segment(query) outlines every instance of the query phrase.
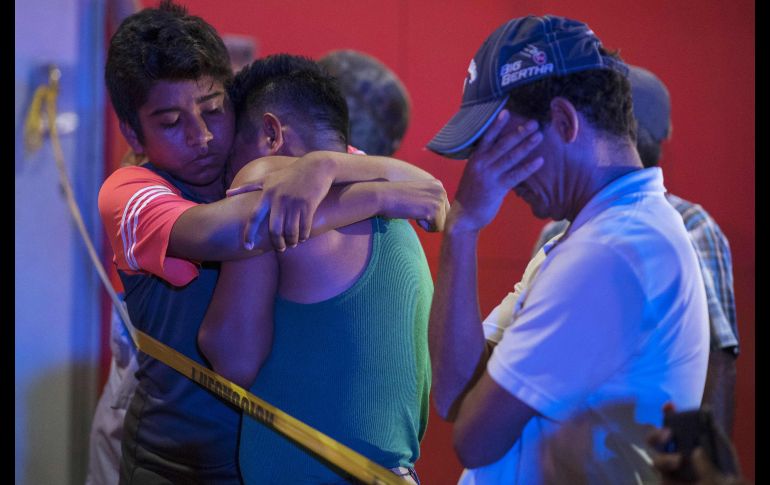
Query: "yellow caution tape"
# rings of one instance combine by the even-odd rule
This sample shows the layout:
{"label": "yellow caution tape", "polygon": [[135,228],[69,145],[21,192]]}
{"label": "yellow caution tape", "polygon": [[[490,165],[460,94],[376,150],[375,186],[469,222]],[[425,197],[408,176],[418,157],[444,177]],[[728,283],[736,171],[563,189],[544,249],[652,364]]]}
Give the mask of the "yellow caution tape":
{"label": "yellow caution tape", "polygon": [[390,471],[337,441],[262,400],[237,385],[186,356],[133,327],[129,327],[138,349],[171,367],[221,398],[237,406],[247,414],[258,421],[308,449],[325,460],[337,466],[362,482],[370,484],[386,484],[403,485],[403,481]]}

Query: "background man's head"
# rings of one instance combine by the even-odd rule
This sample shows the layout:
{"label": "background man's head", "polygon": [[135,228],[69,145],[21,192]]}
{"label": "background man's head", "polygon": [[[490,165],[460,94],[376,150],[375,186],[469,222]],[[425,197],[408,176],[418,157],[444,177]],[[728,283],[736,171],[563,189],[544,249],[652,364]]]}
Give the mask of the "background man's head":
{"label": "background man's head", "polygon": [[407,129],[410,113],[410,103],[408,93],[403,84],[393,71],[372,56],[353,50],[337,50],[327,54],[318,61],[321,66],[337,79],[347,102],[350,115],[350,144],[368,154],[390,156],[397,150]]}
{"label": "background man's head", "polygon": [[658,165],[661,155],[661,144],[670,137],[671,132],[670,109],[670,99],[668,91],[664,83],[656,76],[648,70],[637,66],[629,65],[629,78],[632,90],[633,104],[633,112],[637,122],[637,148],[644,168]]}
{"label": "background man's head", "polygon": [[207,76],[227,86],[233,78],[228,53],[222,40],[214,28],[200,17],[189,15],[184,7],[174,4],[169,0],[165,0],[156,8],[148,8],[126,18],[121,24],[111,39],[105,69],[105,80],[112,103],[119,120],[126,123],[134,130],[140,143],[144,143],[144,135],[139,121],[138,110],[147,101],[150,90],[156,82],[161,80],[172,81],[198,80]]}
{"label": "background man's head", "polygon": [[300,155],[307,151],[319,149],[345,151],[348,143],[348,111],[346,103],[334,79],[329,75],[312,59],[288,54],[279,54],[260,59],[238,72],[234,80],[230,93],[236,110],[237,132],[231,162],[236,172],[245,163],[253,159],[270,154]]}
{"label": "background man's head", "polygon": [[618,55],[607,51],[591,29],[584,23],[566,18],[547,15],[542,17],[530,16],[510,20],[493,32],[479,49],[469,65],[460,110],[428,144],[428,148],[447,157],[461,159],[468,157],[479,139],[502,109],[506,108],[523,117],[537,120],[542,127],[550,121],[551,101],[556,97],[565,98],[600,132],[635,142],[636,137],[629,83],[626,76],[627,68]]}

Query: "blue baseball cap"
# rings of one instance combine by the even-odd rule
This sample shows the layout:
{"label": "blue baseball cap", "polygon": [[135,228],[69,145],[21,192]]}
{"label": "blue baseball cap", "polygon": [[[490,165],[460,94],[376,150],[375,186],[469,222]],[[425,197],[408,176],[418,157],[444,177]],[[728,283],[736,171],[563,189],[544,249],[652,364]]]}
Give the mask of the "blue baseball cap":
{"label": "blue baseball cap", "polygon": [[464,159],[469,156],[477,139],[482,135],[505,105],[509,91],[525,84],[550,76],[561,76],[580,71],[592,69],[617,69],[627,75],[627,67],[621,62],[600,52],[601,42],[585,23],[557,16],[547,15],[515,18],[502,25],[488,37],[471,60],[464,84],[460,109],[426,146],[431,150],[449,158]]}

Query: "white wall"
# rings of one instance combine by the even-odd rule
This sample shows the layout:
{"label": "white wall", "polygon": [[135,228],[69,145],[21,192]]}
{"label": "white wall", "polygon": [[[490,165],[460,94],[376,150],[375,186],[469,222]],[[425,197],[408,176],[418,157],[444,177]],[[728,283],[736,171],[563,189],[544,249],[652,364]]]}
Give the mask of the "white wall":
{"label": "white wall", "polygon": [[96,209],[96,195],[103,176],[103,123],[104,107],[102,82],[104,5],[100,0],[15,0],[15,125],[16,129],[15,190],[15,484],[82,484],[85,477],[88,431],[97,393],[99,325],[99,283],[68,209],[60,186],[50,141],[46,139],[41,150],[25,155],[22,143],[22,126],[34,89],[46,81],[45,65],[55,63],[62,71],[58,107],[60,113],[74,113],[78,120],[76,131],[60,136],[65,160],[86,225],[99,248],[102,231]]}

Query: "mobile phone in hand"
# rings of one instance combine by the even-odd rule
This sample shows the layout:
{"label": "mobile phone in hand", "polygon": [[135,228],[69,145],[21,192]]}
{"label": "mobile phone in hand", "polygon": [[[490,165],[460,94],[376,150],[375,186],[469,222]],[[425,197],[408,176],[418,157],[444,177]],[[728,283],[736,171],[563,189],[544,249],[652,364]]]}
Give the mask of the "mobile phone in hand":
{"label": "mobile phone in hand", "polygon": [[664,426],[672,430],[672,436],[661,451],[683,453],[683,466],[673,478],[685,481],[693,481],[697,479],[692,466],[691,455],[693,449],[701,446],[708,458],[721,473],[736,475],[738,471],[737,463],[728,438],[715,421],[713,415],[708,407],[695,410],[669,413],[664,416]]}

